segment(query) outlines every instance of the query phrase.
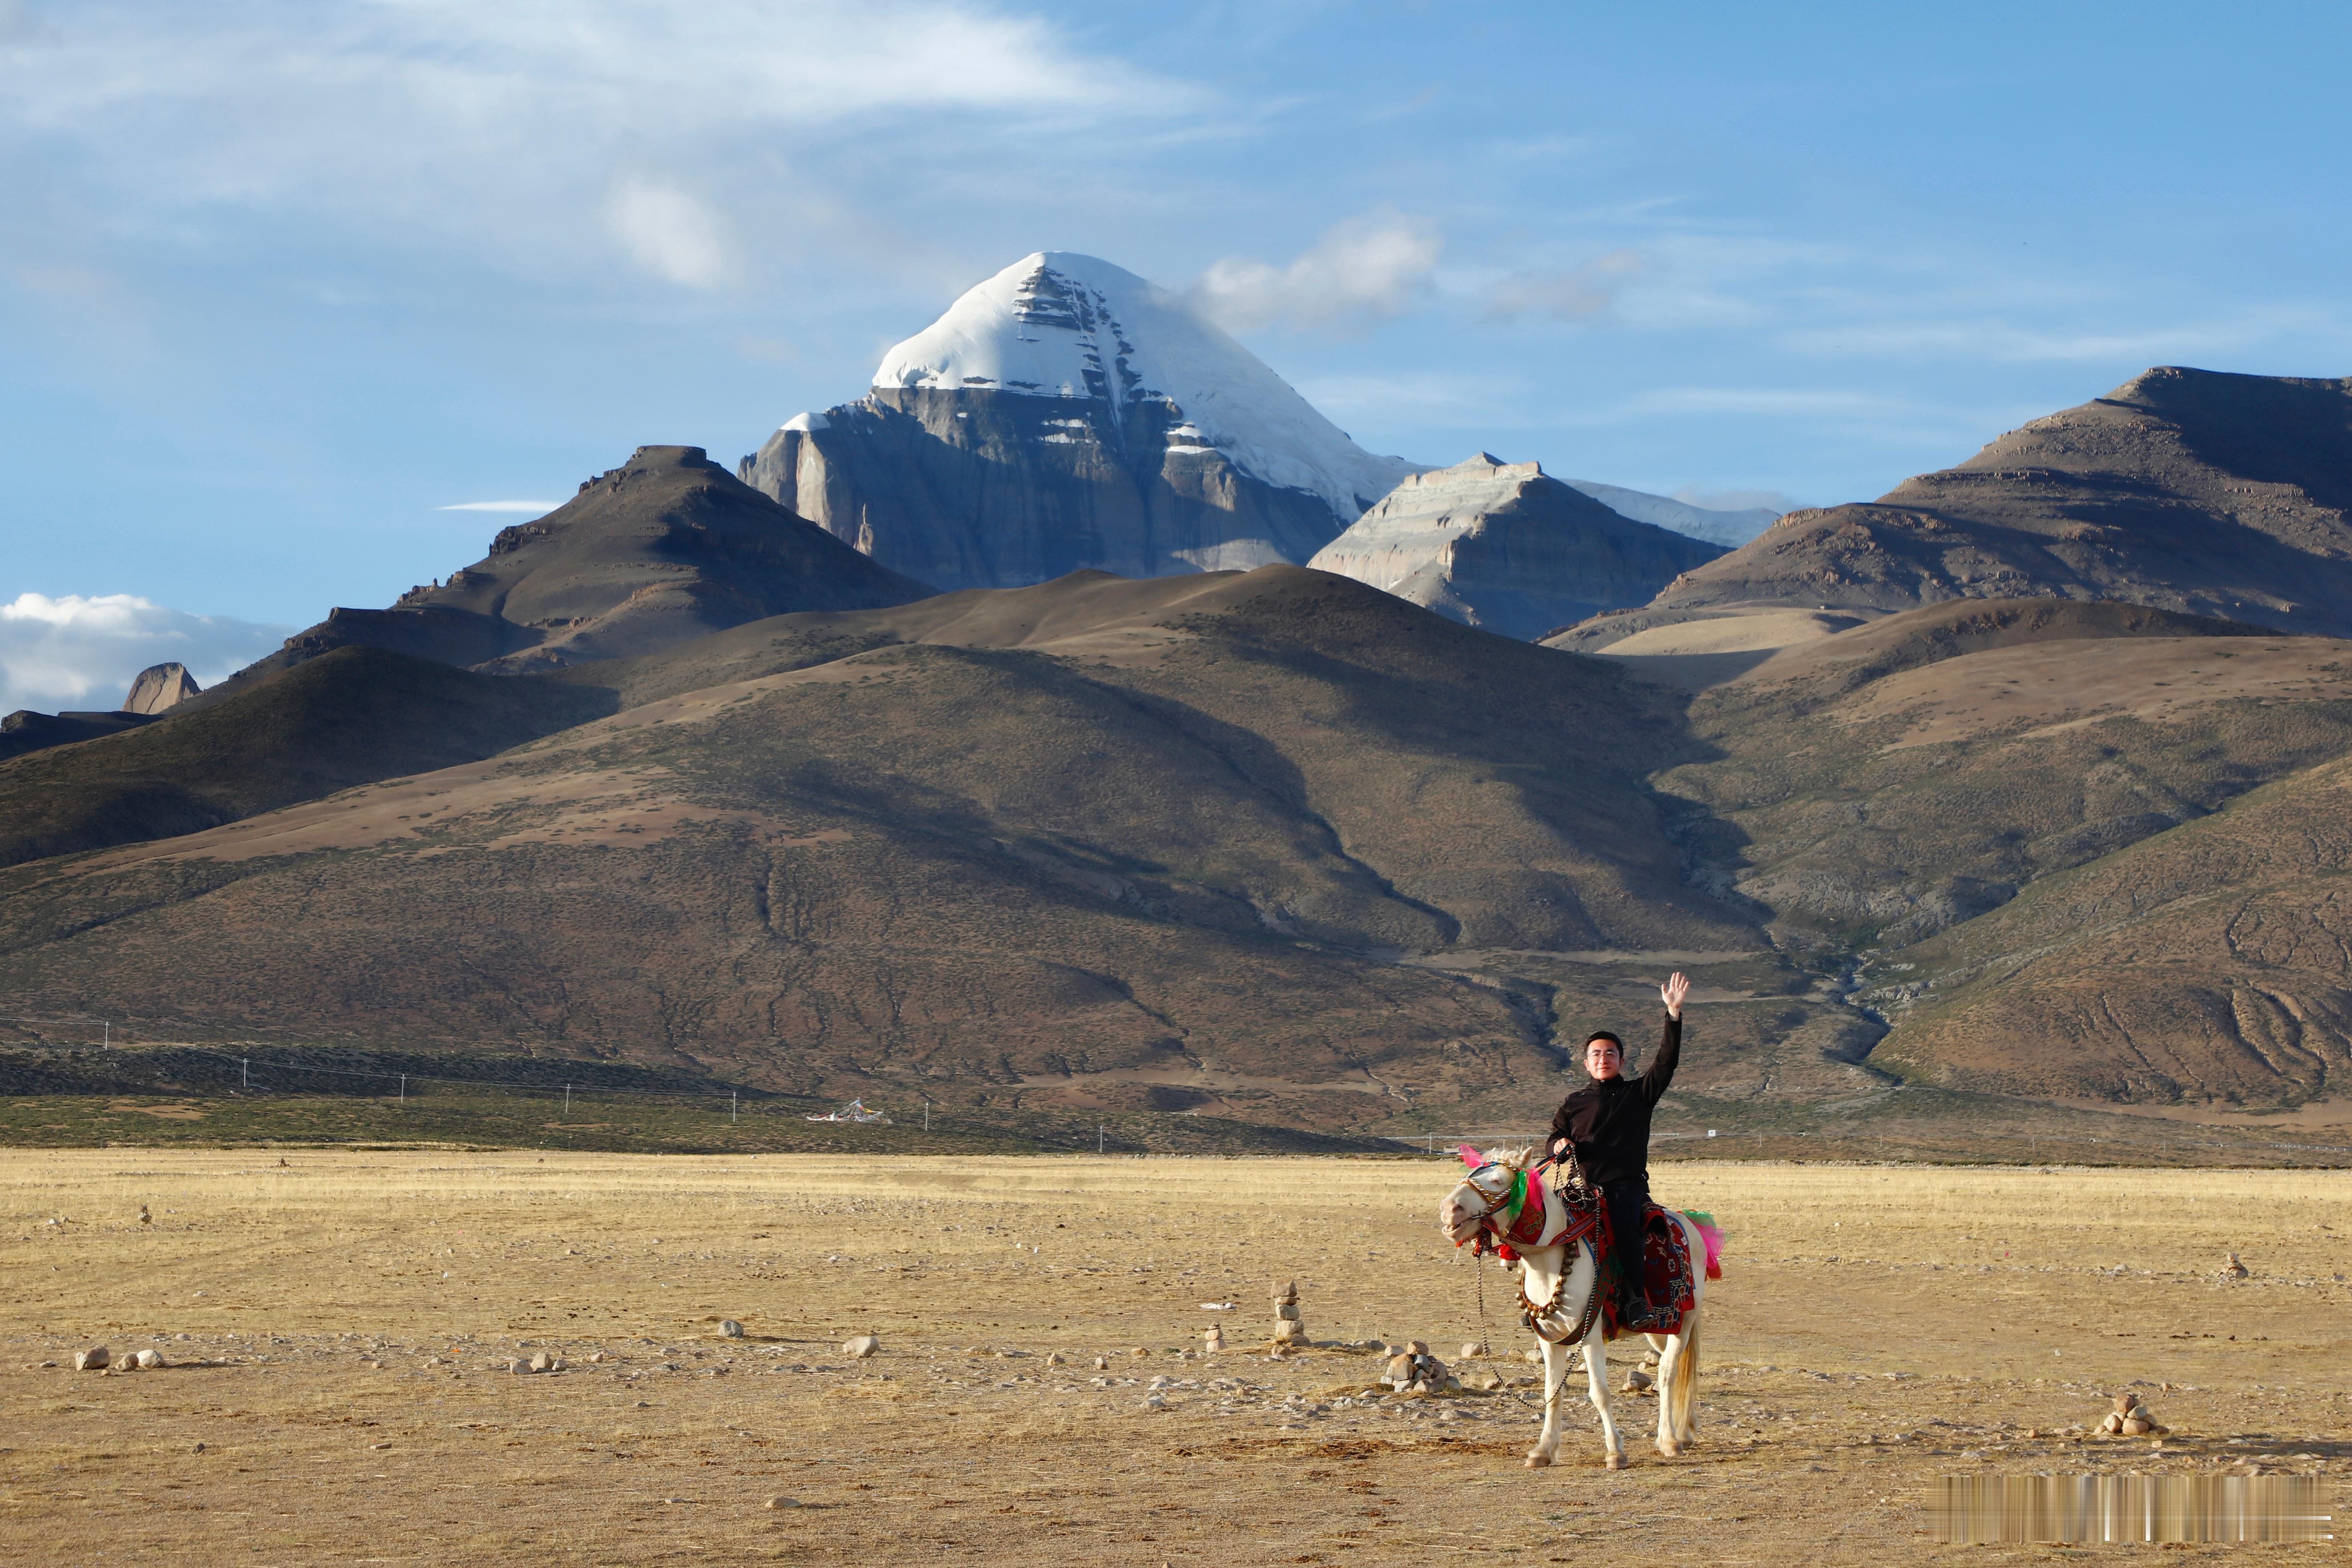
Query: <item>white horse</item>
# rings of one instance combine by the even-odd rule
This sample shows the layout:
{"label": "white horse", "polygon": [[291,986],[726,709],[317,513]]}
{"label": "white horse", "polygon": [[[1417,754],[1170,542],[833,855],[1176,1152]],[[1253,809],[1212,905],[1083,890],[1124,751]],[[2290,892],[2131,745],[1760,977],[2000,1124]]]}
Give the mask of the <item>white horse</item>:
{"label": "white horse", "polygon": [[[1571,1349],[1582,1348],[1590,1400],[1601,1417],[1607,1468],[1623,1468],[1625,1455],[1612,1415],[1607,1383],[1599,1260],[1592,1237],[1580,1238],[1570,1247],[1559,1243],[1569,1227],[1568,1208],[1556,1186],[1545,1184],[1545,1226],[1534,1245],[1511,1244],[1520,1258],[1523,1314],[1542,1344],[1545,1397],[1542,1432],[1525,1461],[1530,1469],[1554,1464],[1560,1434],[1560,1401]],[[1698,1346],[1706,1278],[1721,1244],[1688,1216],[1668,1210],[1670,1217],[1683,1227],[1692,1263],[1694,1301],[1676,1334],[1643,1336],[1659,1351],[1657,1450],[1663,1457],[1675,1457],[1695,1441]],[[1492,1152],[1441,1202],[1440,1226],[1455,1246],[1470,1244],[1484,1231],[1501,1237],[1498,1216],[1512,1198],[1517,1176],[1529,1168],[1535,1150]]]}

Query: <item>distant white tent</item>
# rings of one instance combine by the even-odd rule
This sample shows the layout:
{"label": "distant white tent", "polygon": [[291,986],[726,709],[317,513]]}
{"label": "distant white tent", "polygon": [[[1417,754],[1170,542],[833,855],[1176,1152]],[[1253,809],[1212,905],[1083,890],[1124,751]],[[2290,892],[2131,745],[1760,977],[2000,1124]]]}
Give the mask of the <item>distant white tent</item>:
{"label": "distant white tent", "polygon": [[882,1112],[866,1109],[860,1100],[854,1100],[845,1106],[831,1113],[808,1115],[805,1120],[820,1122],[852,1122],[865,1124],[891,1125],[890,1119]]}

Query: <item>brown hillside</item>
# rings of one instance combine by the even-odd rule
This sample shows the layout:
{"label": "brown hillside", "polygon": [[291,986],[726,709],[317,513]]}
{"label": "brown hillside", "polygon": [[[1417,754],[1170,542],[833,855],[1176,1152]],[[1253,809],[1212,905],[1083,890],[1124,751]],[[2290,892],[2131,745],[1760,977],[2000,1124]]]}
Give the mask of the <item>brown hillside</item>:
{"label": "brown hillside", "polygon": [[[1782,945],[1823,956],[1916,939],[2000,905],[2029,883],[2206,815],[2244,792],[2352,750],[2352,643],[2242,634],[2244,628],[2119,606],[1998,605],[1916,611],[1801,646],[1697,697],[1689,710],[1694,739],[1716,753],[1661,773],[1657,787],[1686,804],[1678,832],[1725,886],[1767,908]],[[2037,640],[2062,630],[2111,634]]]}
{"label": "brown hillside", "polygon": [[485,558],[438,584],[414,588],[387,610],[337,608],[327,620],[289,639],[285,648],[194,701],[222,701],[262,675],[344,646],[368,646],[499,674],[555,668],[589,660],[641,655],[749,622],[797,611],[871,608],[929,596],[935,589],[879,566],[823,530],[738,480],[695,447],[644,447],[624,465],[583,483],[575,498],[542,518],[500,530]]}
{"label": "brown hillside", "polygon": [[1909,479],[1874,502],[1792,512],[1751,543],[1670,584],[1644,615],[1769,606],[1891,611],[1957,598],[2034,596],[2119,601],[2326,636],[2352,634],[2352,381],[2251,376],[2159,366],[2100,399],[2029,423],[1957,467]]}
{"label": "brown hillside", "polygon": [[373,647],[348,647],[245,683],[209,706],[188,702],[135,729],[0,762],[0,865],[194,832],[371,781],[479,759],[613,710],[614,699],[603,690],[480,675]]}
{"label": "brown hillside", "polygon": [[2252,793],[2214,814],[2030,888],[2008,906],[1895,955],[1874,970],[1881,987],[1873,999],[1897,1018],[1898,1027],[1873,1054],[1873,1063],[1933,1082],[2022,1094],[2094,1095],[2118,1099],[2276,1105],[2346,1092],[2352,1076],[2352,758],[2340,758]]}
{"label": "brown hillside", "polygon": [[[1274,567],[1245,575],[1136,584],[1087,576],[906,616],[798,617],[724,635],[741,659],[793,664],[793,637],[900,643],[671,694],[488,761],[363,788],[187,837],[0,873],[0,975],[26,1012],[130,1014],[200,1037],[263,1028],[383,1043],[464,1043],[699,1063],[753,1082],[845,1092],[913,1078],[944,1095],[1119,1103],[1173,1094],[1227,1114],[1339,1127],[1552,1073],[1545,991],[1391,963],[1388,954],[1474,942],[1508,949],[1758,949],[1754,927],[1689,887],[1639,778],[1679,755],[1672,710],[1604,665],[1469,630],[1343,578]],[[677,683],[692,659],[728,664],[706,649],[591,673]],[[950,633],[999,641],[1042,633],[1064,652],[950,643]]]}

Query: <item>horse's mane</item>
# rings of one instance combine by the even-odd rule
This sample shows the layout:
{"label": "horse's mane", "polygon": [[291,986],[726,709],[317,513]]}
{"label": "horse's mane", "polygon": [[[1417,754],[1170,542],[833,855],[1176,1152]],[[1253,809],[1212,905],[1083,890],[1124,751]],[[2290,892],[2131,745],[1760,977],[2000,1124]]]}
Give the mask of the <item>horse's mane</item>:
{"label": "horse's mane", "polygon": [[1536,1161],[1538,1151],[1533,1145],[1512,1149],[1496,1149],[1484,1152],[1486,1160],[1492,1164],[1516,1170],[1526,1170]]}

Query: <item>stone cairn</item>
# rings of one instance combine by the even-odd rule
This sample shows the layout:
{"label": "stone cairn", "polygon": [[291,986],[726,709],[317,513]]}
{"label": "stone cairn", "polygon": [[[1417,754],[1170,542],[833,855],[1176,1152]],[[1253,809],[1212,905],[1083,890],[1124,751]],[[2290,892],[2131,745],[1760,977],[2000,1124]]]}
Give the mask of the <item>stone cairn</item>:
{"label": "stone cairn", "polygon": [[1301,1318],[1297,1284],[1293,1281],[1286,1284],[1275,1296],[1276,1320],[1274,1343],[1282,1346],[1297,1346],[1307,1343],[1305,1326]]}
{"label": "stone cairn", "polygon": [[2105,1416],[2099,1428],[2102,1433],[2123,1436],[2165,1436],[2170,1429],[2159,1424],[2137,1393],[2126,1392],[2115,1396],[2111,1412]]}
{"label": "stone cairn", "polygon": [[2227,1254],[2227,1262],[2219,1271],[2221,1278],[2232,1280],[2242,1280],[2249,1277],[2249,1271],[2233,1250]]}
{"label": "stone cairn", "polygon": [[1458,1390],[1461,1384],[1444,1363],[1431,1354],[1426,1344],[1415,1340],[1405,1344],[1387,1362],[1381,1381],[1398,1392],[1429,1394]]}
{"label": "stone cairn", "polygon": [[1212,1323],[1203,1332],[1203,1347],[1205,1352],[1221,1352],[1225,1349],[1221,1324]]}

